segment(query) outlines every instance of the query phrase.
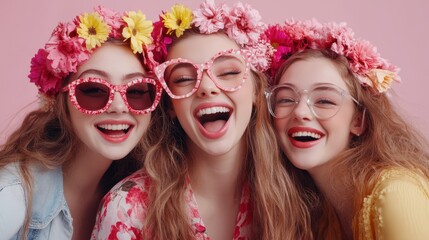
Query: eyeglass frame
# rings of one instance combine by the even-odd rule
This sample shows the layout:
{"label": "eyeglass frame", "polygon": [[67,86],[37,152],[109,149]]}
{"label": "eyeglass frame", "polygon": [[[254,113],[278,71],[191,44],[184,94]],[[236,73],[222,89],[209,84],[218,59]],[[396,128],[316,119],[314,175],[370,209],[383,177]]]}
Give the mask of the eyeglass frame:
{"label": "eyeglass frame", "polygon": [[306,92],[306,99],[305,103],[315,117],[320,120],[325,120],[329,119],[333,117],[338,113],[344,103],[342,101],[340,106],[335,114],[327,118],[320,118],[315,112],[311,103],[310,104],[310,99],[309,95],[314,89],[319,88],[325,86],[331,87],[338,90],[344,101],[344,96],[349,96],[357,106],[366,110],[360,102],[356,99],[348,92],[340,87],[334,84],[326,83],[327,84],[318,85],[309,89],[304,89],[297,91],[295,87],[290,84],[286,83],[284,84],[280,84],[271,86],[265,90],[265,95],[269,112],[272,117],[279,119],[285,118],[288,116],[280,117],[275,116],[274,111],[272,108],[271,99],[270,101],[272,95],[275,90],[280,88],[287,87],[291,88],[299,97],[299,101],[294,101],[295,104],[289,114],[293,112],[300,102],[302,97],[302,92]]}
{"label": "eyeglass frame", "polygon": [[[228,50],[224,50],[217,53],[207,61],[201,64],[196,64],[187,59],[181,58],[177,58],[169,60],[155,67],[155,75],[157,76],[158,80],[163,88],[171,98],[176,99],[181,99],[189,97],[195,93],[198,89],[201,83],[204,71],[206,71],[208,75],[218,88],[224,91],[233,92],[239,90],[247,79],[249,75],[250,63],[248,59],[246,50],[242,49],[230,49]],[[216,78],[212,77],[212,73],[208,70],[213,66],[214,60],[221,56],[228,54],[237,54],[243,57],[244,62],[245,66],[243,79],[239,85],[235,87],[227,88],[229,87],[222,87],[216,80]],[[176,64],[178,63],[189,63],[197,69],[197,81],[193,89],[189,93],[179,96],[172,93],[168,87],[166,82],[164,76],[165,71],[170,64]]]}
{"label": "eyeglass frame", "polygon": [[[119,92],[126,106],[132,113],[137,114],[146,114],[150,112],[154,111],[160,101],[162,93],[162,88],[159,84],[155,79],[145,77],[133,80],[125,84],[119,85],[114,85],[101,78],[95,77],[89,77],[85,78],[81,78],[74,80],[62,88],[62,92],[69,92],[68,94],[71,102],[76,109],[83,113],[91,115],[95,115],[103,113],[109,108],[112,103],[114,99],[114,93]],[[109,95],[108,100],[103,108],[98,110],[90,110],[86,109],[79,105],[75,92],[76,88],[79,84],[91,82],[102,84],[109,88]],[[149,108],[142,110],[137,110],[131,107],[128,102],[126,95],[126,91],[129,87],[139,83],[146,83],[153,84],[156,90],[154,99],[152,104]]]}

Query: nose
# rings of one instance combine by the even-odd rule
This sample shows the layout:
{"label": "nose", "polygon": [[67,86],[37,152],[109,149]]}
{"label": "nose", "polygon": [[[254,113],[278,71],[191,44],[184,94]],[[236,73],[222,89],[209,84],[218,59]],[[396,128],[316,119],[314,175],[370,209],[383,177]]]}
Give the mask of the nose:
{"label": "nose", "polygon": [[302,120],[311,120],[315,117],[314,116],[307,101],[307,98],[305,97],[301,97],[299,101],[296,105],[293,111],[295,118]]}
{"label": "nose", "polygon": [[197,95],[200,97],[205,97],[213,95],[217,95],[219,94],[221,90],[217,87],[215,83],[209,74],[205,71],[204,71],[202,75],[200,84],[197,91]]}
{"label": "nose", "polygon": [[114,95],[113,99],[111,104],[107,110],[108,113],[125,113],[129,112],[129,110],[122,97],[120,93],[121,92],[115,92]]}

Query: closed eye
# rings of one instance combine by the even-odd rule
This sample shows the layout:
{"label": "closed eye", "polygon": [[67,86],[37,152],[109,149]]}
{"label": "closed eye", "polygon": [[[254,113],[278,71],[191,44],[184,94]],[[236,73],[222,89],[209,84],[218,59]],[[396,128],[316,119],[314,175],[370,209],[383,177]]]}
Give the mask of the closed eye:
{"label": "closed eye", "polygon": [[294,105],[296,102],[296,100],[292,98],[277,98],[276,101],[276,105],[283,106],[281,105],[286,106]]}
{"label": "closed eye", "polygon": [[236,70],[238,71],[236,71],[232,70],[230,71],[224,72],[220,74],[216,75],[219,77],[222,77],[230,75],[237,75],[241,74],[241,71]]}
{"label": "closed eye", "polygon": [[179,85],[186,85],[191,84],[197,80],[198,79],[186,76],[182,76],[174,79],[172,79],[172,83]]}
{"label": "closed eye", "polygon": [[321,105],[337,105],[336,103],[328,99],[321,99],[317,100],[314,104]]}

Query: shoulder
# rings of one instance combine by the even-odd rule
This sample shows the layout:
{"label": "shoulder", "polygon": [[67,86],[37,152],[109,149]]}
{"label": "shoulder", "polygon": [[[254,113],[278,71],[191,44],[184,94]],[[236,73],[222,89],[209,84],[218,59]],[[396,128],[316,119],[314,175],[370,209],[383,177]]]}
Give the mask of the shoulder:
{"label": "shoulder", "polygon": [[32,193],[32,203],[30,223],[30,228],[41,229],[47,227],[52,223],[53,219],[59,216],[62,211],[69,212],[64,195],[63,178],[63,173],[61,168],[59,167],[51,169],[38,164],[36,164],[31,166],[31,172],[33,180]]}
{"label": "shoulder", "polygon": [[[422,239],[423,234],[429,240],[429,230],[424,230],[429,223],[429,180],[416,172],[400,169],[386,170],[378,180],[371,194],[364,199],[364,204],[362,210],[366,225],[371,224],[375,233],[384,236],[385,239],[397,239],[390,235],[394,233],[398,236],[405,236],[402,234],[407,234],[406,238],[413,239]],[[401,230],[401,234],[396,232]]]}
{"label": "shoulder", "polygon": [[[65,201],[63,190],[62,172],[60,168],[49,169],[39,164],[30,164],[28,167],[31,177],[31,207],[29,228],[40,229],[46,228],[52,221],[56,217],[64,210],[68,211],[67,205]],[[18,164],[14,163],[8,165],[0,170],[0,202],[2,202],[0,213],[2,218],[4,214],[14,212],[15,217],[8,219],[8,224],[17,217],[24,219],[28,201],[28,195],[25,191],[24,183],[21,177]],[[15,224],[20,227],[23,225]]]}
{"label": "shoulder", "polygon": [[0,170],[0,231],[5,239],[10,239],[18,233],[24,222],[26,209],[26,202],[25,195],[21,180],[17,169],[15,164],[10,164]]}
{"label": "shoulder", "polygon": [[24,189],[22,185],[22,181],[19,174],[18,165],[14,163],[5,166],[4,168],[0,169],[0,231],[3,237],[7,239],[11,239],[12,237],[17,235],[24,222],[26,209],[26,199]]}
{"label": "shoulder", "polygon": [[386,195],[393,193],[404,192],[404,193],[408,192],[412,193],[413,192],[423,193],[422,194],[429,192],[429,180],[421,174],[409,170],[401,169],[390,169],[383,172],[377,182],[372,192],[372,195],[376,195],[380,198]]}
{"label": "shoulder", "polygon": [[150,177],[143,171],[138,171],[133,174],[125,178],[116,184],[105,196],[102,201],[104,205],[110,202],[122,202],[127,205],[137,203],[143,202],[147,202],[147,198],[148,192],[150,188],[151,182]]}
{"label": "shoulder", "polygon": [[23,183],[22,182],[19,171],[18,166],[16,163],[11,163],[2,168],[0,168],[0,190],[1,192],[4,188],[16,185],[20,185]]}
{"label": "shoulder", "polygon": [[117,184],[106,194],[101,203],[96,222],[92,236],[93,239],[106,239],[112,234],[116,235],[120,234],[124,236],[128,236],[132,239],[139,238],[141,230],[142,229],[148,202],[148,194],[151,182],[149,177],[143,171],[139,171],[122,180]]}

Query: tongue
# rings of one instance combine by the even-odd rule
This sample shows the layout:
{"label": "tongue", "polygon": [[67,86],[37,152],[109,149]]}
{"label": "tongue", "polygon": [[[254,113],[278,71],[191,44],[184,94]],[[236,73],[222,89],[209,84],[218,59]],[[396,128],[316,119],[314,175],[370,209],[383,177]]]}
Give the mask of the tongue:
{"label": "tongue", "polygon": [[218,120],[216,121],[211,121],[207,122],[203,125],[205,129],[209,132],[216,132],[220,131],[225,124],[227,122],[224,120]]}
{"label": "tongue", "polygon": [[103,129],[102,132],[107,135],[119,135],[117,136],[121,135],[124,135],[124,131],[122,130],[111,130]]}

